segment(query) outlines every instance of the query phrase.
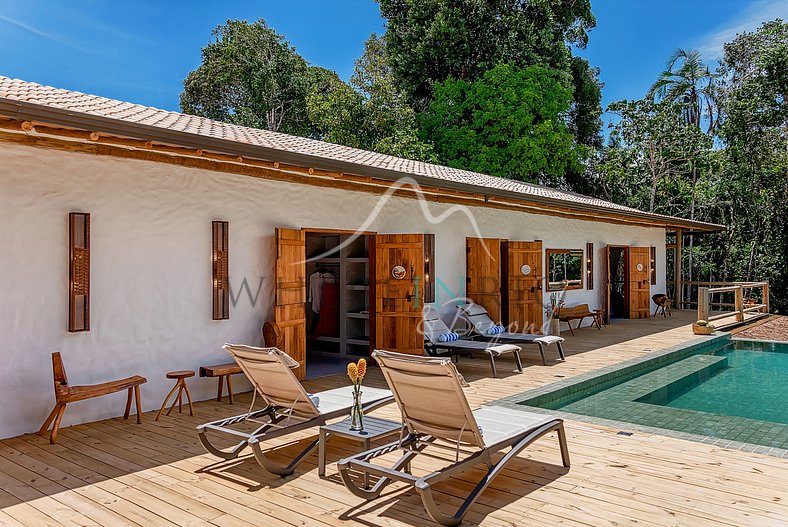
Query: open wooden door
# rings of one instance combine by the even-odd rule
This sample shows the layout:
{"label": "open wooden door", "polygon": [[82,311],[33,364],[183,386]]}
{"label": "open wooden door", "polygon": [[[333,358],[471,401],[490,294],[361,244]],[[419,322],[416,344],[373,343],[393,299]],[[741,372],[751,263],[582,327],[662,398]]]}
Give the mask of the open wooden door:
{"label": "open wooden door", "polygon": [[650,318],[650,247],[629,247],[629,316],[631,319],[638,318]]}
{"label": "open wooden door", "polygon": [[277,228],[275,232],[276,243],[275,288],[275,299],[274,318],[281,331],[284,342],[284,351],[299,363],[300,367],[293,370],[298,380],[303,380],[306,375],[306,332],[305,307],[306,297],[305,232],[300,230],[281,228]]}
{"label": "open wooden door", "polygon": [[466,297],[471,301],[484,307],[495,322],[500,322],[502,318],[501,279],[501,239],[495,238],[469,238],[466,241]]}
{"label": "open wooden door", "polygon": [[[521,331],[533,333],[541,333],[543,324],[542,265],[542,241],[522,242],[505,241],[503,245],[504,261],[504,275],[505,279],[503,290],[504,322],[509,326],[511,331]],[[525,275],[524,270],[529,271]]]}
{"label": "open wooden door", "polygon": [[[424,238],[423,234],[386,234],[375,236],[375,346],[383,350],[422,355],[424,348],[423,336],[420,327],[423,309]],[[399,267],[404,268],[404,273],[395,272],[395,268],[400,271]]]}
{"label": "open wooden door", "polygon": [[605,266],[604,273],[605,281],[603,285],[603,304],[605,324],[609,325],[611,317],[610,311],[611,305],[611,292],[612,286],[611,275],[610,246],[605,246],[604,249],[603,265]]}

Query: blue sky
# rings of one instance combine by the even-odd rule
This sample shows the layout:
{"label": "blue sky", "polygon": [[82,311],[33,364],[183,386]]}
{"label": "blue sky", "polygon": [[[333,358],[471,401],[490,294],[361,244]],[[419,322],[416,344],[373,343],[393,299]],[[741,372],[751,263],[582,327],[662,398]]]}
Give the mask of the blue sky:
{"label": "blue sky", "polygon": [[[354,59],[361,53],[364,41],[371,32],[383,32],[384,24],[374,0],[357,0],[157,1],[82,0],[77,2],[46,0],[0,0],[0,74],[46,84],[173,110],[178,110],[178,97],[186,74],[200,63],[200,48],[208,42],[212,28],[229,18],[254,19],[261,17],[285,36],[310,63],[336,70],[346,80],[352,72]],[[579,52],[602,70],[604,104],[623,98],[641,98],[663,66],[667,56],[678,47],[701,49],[708,61],[721,57],[722,43],[741,31],[754,29],[763,21],[781,17],[788,20],[788,0],[591,0],[598,26],[591,32],[588,50]]]}

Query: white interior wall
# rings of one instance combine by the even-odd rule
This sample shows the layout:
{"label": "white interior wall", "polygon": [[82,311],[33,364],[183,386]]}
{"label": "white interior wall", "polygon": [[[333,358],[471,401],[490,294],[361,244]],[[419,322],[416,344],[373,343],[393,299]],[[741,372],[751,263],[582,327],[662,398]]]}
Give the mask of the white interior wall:
{"label": "white interior wall", "polygon": [[[173,382],[164,378],[166,371],[228,361],[220,346],[226,341],[259,345],[261,324],[272,316],[273,288],[274,227],[354,229],[362,225],[379,200],[380,196],[271,181],[164,164],[3,144],[0,148],[0,261],[0,337],[2,344],[0,399],[6,402],[0,416],[0,438],[36,430],[54,404],[50,352],[61,350],[71,384],[89,384],[140,373],[149,380],[142,388],[143,410],[157,409]],[[634,227],[475,207],[472,212],[483,236],[523,240],[542,239],[544,248],[585,248],[586,241],[595,243],[595,290],[567,291],[566,303],[601,305],[602,250],[609,243],[657,247],[658,291],[665,291],[665,238],[663,229]],[[416,200],[392,197],[367,229],[383,233],[436,233],[438,300],[441,304],[464,294],[465,238],[476,234],[466,216],[457,213],[439,225],[427,222]],[[91,332],[67,333],[68,285],[67,212],[91,212]],[[211,220],[229,220],[231,288],[239,299],[227,321],[211,320]],[[69,405],[63,421],[65,425],[122,414],[125,392]],[[217,379],[192,378],[187,382],[196,400],[215,397]],[[450,206],[430,203],[431,214],[439,215]],[[254,302],[241,288],[245,279]],[[236,376],[236,389],[249,388]]]}

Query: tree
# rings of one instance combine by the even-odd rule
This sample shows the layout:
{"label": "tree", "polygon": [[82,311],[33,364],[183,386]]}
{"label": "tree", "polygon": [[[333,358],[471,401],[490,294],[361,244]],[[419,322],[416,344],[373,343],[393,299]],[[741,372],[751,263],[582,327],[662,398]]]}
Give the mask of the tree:
{"label": "tree", "polygon": [[307,117],[305,100],[308,89],[309,66],[283,36],[273,31],[262,19],[252,23],[239,20],[229,20],[212,31],[213,41],[203,48],[201,65],[187,76],[180,102],[183,112],[242,125],[301,135],[310,135],[310,125]]}
{"label": "tree", "polygon": [[788,308],[788,206],[785,198],[788,186],[788,25],[780,19],[763,24],[756,32],[741,34],[725,46],[725,52],[720,71],[723,81],[720,91],[720,106],[724,113],[720,134],[725,153],[726,169],[720,193],[731,225],[731,248],[725,256],[726,270],[733,275],[751,279],[767,279],[771,282],[774,304]]}
{"label": "tree", "polygon": [[699,127],[704,113],[709,121],[708,130],[709,134],[713,131],[715,123],[715,99],[714,94],[716,74],[712,73],[702,60],[700,52],[696,50],[686,51],[678,48],[669,58],[665,69],[649,90],[649,96],[659,100],[668,100],[684,105],[684,117],[688,123]]}
{"label": "tree", "polygon": [[[591,11],[590,0],[554,0],[548,1],[492,0],[379,0],[381,12],[387,21],[386,46],[394,78],[417,111],[423,111],[430,105],[436,85],[450,78],[473,83],[499,64],[505,63],[521,69],[535,64],[545,66],[562,73],[573,86],[575,108],[569,115],[579,143],[595,146],[600,128],[601,96],[595,70],[584,60],[573,60],[570,46],[585,47],[588,39],[587,33],[596,23]],[[589,82],[595,82],[598,89],[590,89]]]}
{"label": "tree", "polygon": [[416,115],[399,89],[395,86],[382,38],[372,34],[365,44],[365,51],[358,60],[350,84],[344,83],[334,74],[330,82],[314,85],[307,100],[308,114],[320,133],[320,137],[325,140],[416,160],[433,161],[435,157],[429,144],[420,140],[417,133]]}
{"label": "tree", "polygon": [[532,66],[522,69],[502,64],[485,73],[476,83],[452,78],[436,85],[434,99],[426,111],[419,115],[422,137],[431,139],[442,164],[498,176],[534,182],[562,183],[564,173],[569,169],[580,170],[577,152],[565,118],[571,102],[571,90],[561,74],[541,66]]}
{"label": "tree", "polygon": [[684,216],[689,214],[688,209],[691,205],[690,186],[694,185],[693,176],[699,169],[702,173],[709,165],[712,140],[695,126],[686,124],[684,106],[671,101],[656,103],[649,99],[633,101],[620,101],[609,105],[608,111],[618,116],[619,120],[611,126],[610,144],[599,167],[605,176],[602,181],[608,199],[634,207],[664,214]]}

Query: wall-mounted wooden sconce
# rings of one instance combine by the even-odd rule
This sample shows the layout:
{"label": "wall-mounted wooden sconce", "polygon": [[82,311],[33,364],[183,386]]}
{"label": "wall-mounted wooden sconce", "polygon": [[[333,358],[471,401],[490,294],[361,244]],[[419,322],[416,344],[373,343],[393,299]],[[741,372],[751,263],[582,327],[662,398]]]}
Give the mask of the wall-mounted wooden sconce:
{"label": "wall-mounted wooden sconce", "polygon": [[594,283],[593,261],[594,257],[594,244],[590,242],[586,244],[586,286],[588,290],[592,290],[594,286],[593,281]]}
{"label": "wall-mounted wooden sconce", "polygon": [[651,246],[650,251],[650,267],[651,281],[651,285],[656,285],[657,281],[656,262],[656,247]]}
{"label": "wall-mounted wooden sconce", "polygon": [[90,327],[90,214],[73,212],[69,214],[69,313],[68,332],[74,332],[89,331]]}
{"label": "wall-mounted wooden sconce", "polygon": [[436,297],[435,274],[435,234],[424,234],[424,302],[427,303],[435,302]]}
{"label": "wall-mounted wooden sconce", "polygon": [[212,221],[212,279],[213,301],[213,320],[218,320],[229,319],[229,296],[228,233],[228,222],[224,221]]}

